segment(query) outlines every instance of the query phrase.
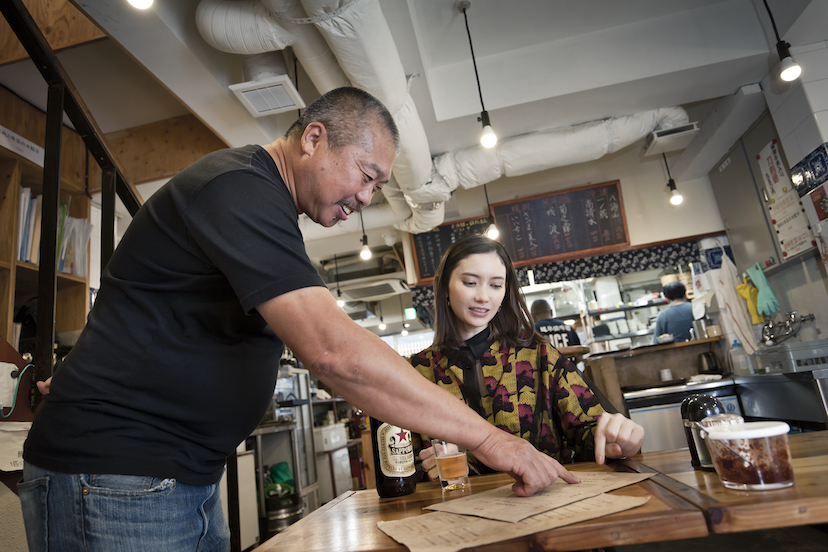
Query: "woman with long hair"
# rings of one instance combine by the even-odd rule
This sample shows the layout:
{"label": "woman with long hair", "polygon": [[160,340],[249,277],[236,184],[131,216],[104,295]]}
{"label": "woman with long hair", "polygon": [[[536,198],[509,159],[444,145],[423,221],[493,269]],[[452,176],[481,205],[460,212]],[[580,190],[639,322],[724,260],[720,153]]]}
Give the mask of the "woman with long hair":
{"label": "woman with long hair", "polygon": [[[607,413],[593,390],[575,366],[558,352],[535,328],[521,291],[511,259],[502,244],[481,235],[466,235],[451,245],[445,253],[435,274],[434,289],[435,338],[431,347],[411,357],[411,363],[422,375],[454,394],[495,426],[529,441],[538,449],[559,462],[592,461],[603,463],[605,459],[633,455],[639,451],[644,435],[643,428],[622,415]],[[426,436],[422,436],[423,448],[420,453],[423,471],[432,479],[437,479],[436,462]],[[489,469],[470,456],[471,474],[486,473]]]}

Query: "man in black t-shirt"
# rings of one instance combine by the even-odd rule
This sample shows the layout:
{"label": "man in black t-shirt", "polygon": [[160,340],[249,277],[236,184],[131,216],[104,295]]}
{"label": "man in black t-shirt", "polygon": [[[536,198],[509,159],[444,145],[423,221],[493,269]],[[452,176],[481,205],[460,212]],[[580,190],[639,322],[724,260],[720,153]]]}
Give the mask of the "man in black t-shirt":
{"label": "man in black t-shirt", "polygon": [[547,337],[555,348],[567,347],[580,345],[580,340],[574,329],[563,321],[554,317],[549,304],[546,300],[535,300],[531,307],[531,314],[535,322],[535,327],[538,332]]}
{"label": "man in black t-shirt", "polygon": [[53,378],[37,385],[46,396],[24,446],[24,479],[18,486],[31,550],[229,550],[229,537],[217,490],[226,457],[256,428],[272,398],[283,342],[323,382],[370,415],[399,426],[461,444],[491,468],[515,474],[517,495],[529,495],[558,479],[577,481],[566,469],[524,441],[494,427],[447,392],[428,382],[378,337],[354,323],[339,306],[307,257],[297,219],[301,212],[323,226],[333,226],[368,205],[374,193],[388,182],[400,139],[391,114],[378,100],[356,88],[339,88],[311,103],[285,135],[271,144],[223,150],[210,154],[173,178],[141,207],[101,276],[101,288],[82,335]]}

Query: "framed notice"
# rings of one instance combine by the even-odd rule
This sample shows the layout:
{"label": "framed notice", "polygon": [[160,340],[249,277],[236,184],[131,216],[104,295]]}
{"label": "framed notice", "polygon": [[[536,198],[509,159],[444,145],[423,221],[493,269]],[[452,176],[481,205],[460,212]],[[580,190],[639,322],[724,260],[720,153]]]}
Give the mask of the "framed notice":
{"label": "framed notice", "polygon": [[499,241],[506,247],[516,267],[606,253],[625,247],[630,244],[619,180],[537,196],[493,204],[491,210],[500,233]]}
{"label": "framed notice", "polygon": [[443,224],[427,232],[411,235],[412,244],[414,253],[418,281],[418,285],[424,285],[432,282],[441,258],[449,246],[461,236],[471,233],[484,234],[490,223],[488,217],[481,217]]}

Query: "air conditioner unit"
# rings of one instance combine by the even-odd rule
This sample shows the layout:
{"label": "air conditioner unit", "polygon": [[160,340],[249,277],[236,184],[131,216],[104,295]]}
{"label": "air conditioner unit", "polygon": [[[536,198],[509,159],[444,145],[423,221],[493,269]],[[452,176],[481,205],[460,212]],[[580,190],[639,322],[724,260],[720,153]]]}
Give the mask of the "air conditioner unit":
{"label": "air conditioner unit", "polygon": [[645,156],[684,149],[689,145],[699,130],[697,122],[693,122],[685,125],[654,131],[647,136],[644,147],[645,151]]}
{"label": "air conditioner unit", "polygon": [[[404,271],[338,282],[342,300],[347,302],[362,301],[377,301],[392,296],[410,292],[410,289],[406,281]],[[327,285],[336,296],[337,282],[332,282]]]}

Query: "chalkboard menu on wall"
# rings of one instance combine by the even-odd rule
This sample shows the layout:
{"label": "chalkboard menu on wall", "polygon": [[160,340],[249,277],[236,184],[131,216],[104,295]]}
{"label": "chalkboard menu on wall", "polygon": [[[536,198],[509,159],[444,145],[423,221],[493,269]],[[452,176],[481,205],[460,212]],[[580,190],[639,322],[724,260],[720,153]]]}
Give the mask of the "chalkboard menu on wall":
{"label": "chalkboard menu on wall", "polygon": [[604,253],[629,244],[629,240],[619,180],[554,193],[495,204],[491,206],[500,235],[499,240],[510,254],[516,266],[523,266],[579,256]]}
{"label": "chalkboard menu on wall", "polygon": [[442,224],[431,231],[411,235],[412,244],[415,254],[418,284],[423,285],[432,281],[443,254],[452,243],[465,234],[474,233],[483,234],[490,224],[489,218],[483,217]]}

